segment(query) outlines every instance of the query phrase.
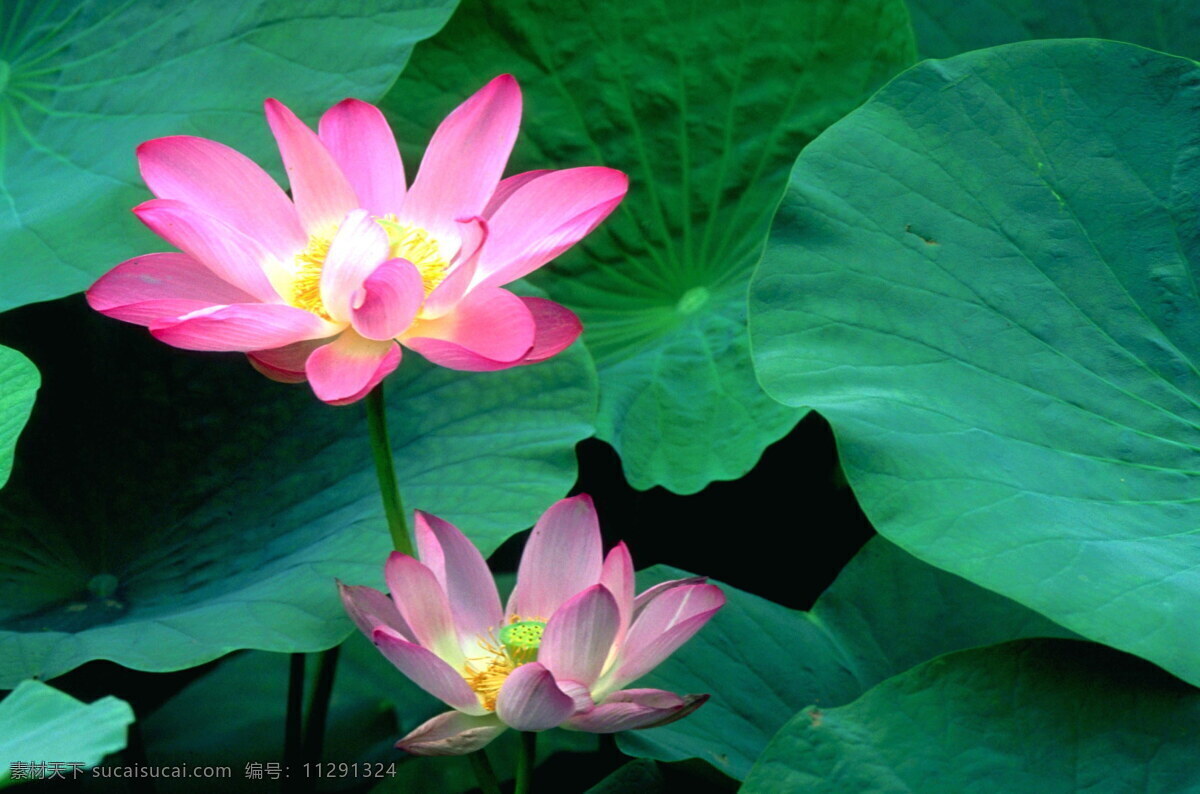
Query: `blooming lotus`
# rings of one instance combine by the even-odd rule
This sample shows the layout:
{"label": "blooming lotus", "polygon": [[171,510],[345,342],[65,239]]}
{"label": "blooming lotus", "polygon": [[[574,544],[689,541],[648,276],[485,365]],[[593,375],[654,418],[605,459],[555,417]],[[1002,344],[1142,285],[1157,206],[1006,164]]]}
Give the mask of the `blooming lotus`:
{"label": "blooming lotus", "polygon": [[256,369],[277,381],[310,383],[318,398],[337,405],[357,401],[400,364],[402,344],[437,364],[459,370],[494,370],[541,361],[565,349],[582,331],[575,314],[546,299],[517,296],[503,287],[559,255],[598,225],[622,200],[628,184],[623,173],[602,167],[531,171],[500,179],[518,132],[522,103],[515,78],[502,74],[447,116],[432,137],[412,186],[408,188],[396,141],[379,109],[349,98],[324,113],[316,134],[280,102],[268,98],[264,108],[290,180],[291,198],[255,163],[222,143],[179,135],[147,141],[136,150],[142,176],[156,198],[134,208],[138,219],[183,253],[152,253],[126,261],[101,278],[86,294],[92,307],[111,317],[147,326],[157,339],[184,349],[245,352]]}
{"label": "blooming lotus", "polygon": [[652,727],[679,719],[702,705],[708,695],[681,696],[664,690],[623,688],[650,671],[698,631],[725,602],[720,589],[698,578],[667,581],[635,597],[632,559],[623,542],[603,556],[597,516],[589,496],[580,496],[556,502],[538,521],[525,548],[513,592],[503,609],[493,580],[480,553],[452,524],[418,511],[415,523],[419,560],[395,551],[384,568],[391,598],[369,587],[339,585],[347,613],[388,659],[417,684],[453,708],[414,729],[396,745],[416,755],[455,755],[479,750],[508,727],[532,732],[557,727],[600,733]]}

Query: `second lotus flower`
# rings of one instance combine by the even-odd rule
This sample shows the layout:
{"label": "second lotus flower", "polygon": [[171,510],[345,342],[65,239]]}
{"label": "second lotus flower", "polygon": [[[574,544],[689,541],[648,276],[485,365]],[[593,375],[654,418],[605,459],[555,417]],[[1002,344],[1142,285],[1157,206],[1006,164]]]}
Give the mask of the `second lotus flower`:
{"label": "second lotus flower", "polygon": [[265,110],[290,180],[291,198],[255,163],[222,143],[184,135],[142,143],[137,152],[142,175],[156,198],[134,209],[139,219],[183,253],[146,254],[117,265],[87,292],[91,306],[110,317],[147,326],[159,340],[183,349],[246,352],[254,366],[269,377],[286,382],[308,381],[319,399],[338,405],[358,400],[400,364],[402,344],[440,365],[461,370],[493,370],[542,361],[565,349],[581,332],[574,313],[546,299],[519,297],[502,288],[553,259],[595,228],[620,202],[628,188],[625,174],[602,166],[532,171],[501,179],[519,127],[522,102],[516,80],[502,74],[448,115],[432,137],[412,186],[408,188],[396,141],[379,109],[351,98],[325,112],[316,134],[279,101],[267,100]]}
{"label": "second lotus flower", "polygon": [[403,673],[453,709],[427,721],[397,743],[413,754],[452,755],[477,751],[509,727],[525,732],[557,727],[601,733],[652,727],[679,719],[702,705],[708,695],[679,695],[659,689],[624,688],[657,666],[698,631],[725,602],[720,589],[700,578],[667,581],[635,596],[632,560],[623,542],[603,556],[597,516],[589,496],[580,496],[556,502],[539,520],[525,548],[512,594],[503,610],[494,581],[479,551],[454,526],[433,516],[417,513],[416,534],[420,560],[395,552],[384,569],[391,597],[368,587],[340,585],[343,601],[354,622]]}

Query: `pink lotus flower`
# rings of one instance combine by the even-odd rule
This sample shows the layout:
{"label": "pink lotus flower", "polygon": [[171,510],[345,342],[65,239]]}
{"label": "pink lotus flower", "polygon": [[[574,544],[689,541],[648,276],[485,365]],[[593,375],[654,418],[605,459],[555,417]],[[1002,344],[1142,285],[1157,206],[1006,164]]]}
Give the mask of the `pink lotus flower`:
{"label": "pink lotus flower", "polygon": [[514,590],[503,610],[492,578],[480,553],[453,525],[418,511],[415,533],[421,561],[395,551],[384,568],[392,599],[369,587],[338,585],[347,611],[360,630],[409,678],[454,709],[429,720],[397,743],[398,747],[419,755],[458,755],[478,750],[509,727],[526,732],[557,727],[600,733],[658,726],[686,716],[700,706],[709,695],[680,696],[663,690],[623,688],[655,667],[698,631],[725,602],[720,589],[699,577],[662,583],[635,597],[632,560],[623,542],[603,557],[597,516],[587,495],[560,500],[539,519],[523,553]]}
{"label": "pink lotus flower", "polygon": [[459,370],[493,370],[542,361],[567,348],[582,330],[575,314],[550,300],[519,297],[502,288],[553,259],[596,227],[619,204],[627,189],[626,175],[603,166],[531,171],[500,180],[521,121],[521,93],[512,75],[498,76],[449,115],[435,133],[409,190],[396,142],[379,109],[349,98],[323,114],[316,134],[281,103],[269,98],[264,108],[291,182],[292,199],[259,167],[235,150],[208,139],[180,135],[146,141],[136,151],[142,176],[157,198],[137,206],[134,214],[182,253],[152,253],[126,261],[101,278],[86,294],[92,307],[108,316],[147,326],[157,339],[184,349],[245,352],[263,375],[285,382],[309,381],[318,398],[335,405],[357,401],[400,364],[402,344],[440,365]]}

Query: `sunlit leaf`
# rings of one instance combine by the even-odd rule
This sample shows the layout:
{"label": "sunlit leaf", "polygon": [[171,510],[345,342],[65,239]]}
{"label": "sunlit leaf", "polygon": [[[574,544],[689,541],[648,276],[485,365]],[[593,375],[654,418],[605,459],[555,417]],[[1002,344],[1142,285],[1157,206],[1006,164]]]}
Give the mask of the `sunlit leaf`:
{"label": "sunlit leaf", "polygon": [[1019,43],[913,67],[800,155],[751,293],[751,327],[763,386],[784,402],[817,408],[832,424],[847,477],[875,528],[915,555],[1032,607],[1081,635],[1148,658],[1193,683],[1200,682],[1200,508],[1195,484],[1200,466],[1200,319],[1197,131],[1200,127],[1200,71],[1193,62],[1125,44],[1087,40]]}
{"label": "sunlit leaf", "polygon": [[0,487],[7,482],[12,467],[14,450],[18,437],[28,418],[41,379],[35,366],[19,352],[0,346]]}
{"label": "sunlit leaf", "polygon": [[[108,754],[126,747],[126,729],[134,720],[133,711],[125,701],[108,695],[88,705],[40,681],[27,680],[22,682],[0,702],[0,788],[27,780],[53,775],[72,780],[86,768],[96,765]],[[80,764],[74,767],[65,766],[72,763]]]}

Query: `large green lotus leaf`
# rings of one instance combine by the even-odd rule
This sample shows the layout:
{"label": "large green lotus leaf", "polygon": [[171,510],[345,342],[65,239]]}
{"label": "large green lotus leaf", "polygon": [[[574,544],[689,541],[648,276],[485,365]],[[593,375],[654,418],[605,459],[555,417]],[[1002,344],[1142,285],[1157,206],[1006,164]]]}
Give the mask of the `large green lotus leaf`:
{"label": "large green lotus leaf", "polygon": [[1146,657],[1192,682],[1200,682],[1200,503],[1195,490],[1200,463],[1200,311],[1195,270],[1200,264],[1197,198],[1200,193],[1200,71],[1194,63],[1129,45],[1085,39],[1014,44],[913,67],[800,155],[750,295],[756,361],[764,387],[784,402],[817,408],[833,425],[847,477],[875,528],[919,557],[1013,598],[1087,637]]}
{"label": "large green lotus leaf", "polygon": [[[243,773],[249,763],[282,762],[289,661],[288,655],[249,651],[230,658],[176,695],[142,725],[148,756],[160,764],[227,765],[234,769],[231,779],[222,783],[222,791],[261,792],[271,779],[268,769],[262,778],[246,778]],[[448,708],[415,685],[386,660],[372,644],[356,631],[340,648],[326,727],[323,758],[328,762],[366,764],[379,782],[375,791],[434,791],[456,794],[474,789],[478,783],[466,759],[422,758],[410,756],[394,748],[394,742],[426,720]],[[595,735],[554,730],[539,741],[540,760],[556,752],[596,750]],[[519,746],[515,731],[507,733],[488,746],[493,765],[501,779],[511,779]],[[329,779],[322,789],[362,786],[364,780],[350,776],[342,780]],[[211,791],[211,782],[199,780],[177,787],[182,791]],[[308,693],[312,689],[317,656],[308,657]]]}
{"label": "large green lotus leaf", "polygon": [[[792,610],[722,584],[728,602],[690,642],[634,686],[660,688],[681,693],[711,693],[711,699],[693,715],[664,727],[620,734],[618,740],[625,753],[667,761],[701,758],[732,777],[743,778],[776,731],[801,708],[814,703],[828,708],[850,702],[874,684],[942,653],[1019,637],[1065,635],[1063,630],[1023,607],[919,561],[882,538],[874,538],[860,551],[808,613]],[[639,583],[644,585],[689,574],[658,565],[643,573]]]}
{"label": "large green lotus leaf", "polygon": [[7,482],[11,469],[16,441],[28,418],[40,380],[38,370],[27,358],[17,351],[0,346],[0,487]]}
{"label": "large green lotus leaf", "polygon": [[[88,705],[40,681],[28,680],[22,682],[0,702],[0,788],[20,782],[31,774],[46,776],[45,762],[77,762],[83,765],[74,769],[62,766],[49,773],[71,778],[82,768],[96,765],[108,754],[126,747],[126,729],[134,720],[133,710],[125,701],[108,695]],[[28,766],[14,775],[13,763],[40,764],[35,774]]]}
{"label": "large green lotus leaf", "polygon": [[631,189],[620,209],[580,245],[535,275],[535,282],[580,314],[602,378],[598,435],[618,448],[628,480],[639,489],[660,485],[681,493],[696,492],[715,479],[736,479],[752,468],[766,446],[786,434],[804,413],[775,404],[759,388],[750,365],[745,320],[745,288],[796,151],[915,57],[907,13],[900,0],[766,0],[754,3],[698,3],[687,0],[617,3],[600,0],[520,0],[487,3],[469,0],[440,34],[418,48],[407,70],[384,100],[411,166],[439,118],[498,72],[514,73],[526,99],[524,125],[510,171],[603,164],[629,173]]}
{"label": "large green lotus leaf", "polygon": [[963,651],[927,663],[876,686],[852,704],[833,709],[809,708],[798,714],[775,736],[741,789],[744,794],[810,794],[858,792],[877,794],[1012,794],[1017,791],[1044,794],[1193,794],[1200,789],[1200,755],[1195,752],[1195,738],[1200,728],[1200,692],[1139,659],[1088,643],[1059,640],[1026,640],[988,648]]}
{"label": "large green lotus leaf", "polygon": [[943,58],[972,50],[1031,39],[1090,37],[1119,40],[1191,57],[1200,57],[1200,43],[1194,33],[1200,25],[1200,4],[1191,0],[1144,0],[1134,3],[1120,0],[907,0],[920,53],[925,56]]}
{"label": "large green lotus leaf", "polygon": [[[318,650],[340,642],[350,630],[332,581],[382,585],[382,565],[389,548],[361,404],[337,409],[318,402],[306,385],[288,386],[262,379],[238,355],[188,354],[155,342],[143,331],[103,318],[73,300],[29,307],[0,316],[0,339],[21,334],[23,350],[42,365],[45,384],[23,441],[21,463],[0,495],[0,552],[7,563],[0,573],[0,686],[34,674],[48,678],[92,659],[110,659],[133,668],[160,671],[189,667],[241,647],[280,651]],[[595,374],[584,348],[578,346],[545,363],[498,373],[465,374],[433,367],[412,355],[386,383],[393,448],[406,507],[432,511],[458,524],[486,553],[535,520],[575,480],[574,444],[593,432]]]}
{"label": "large green lotus leaf", "polygon": [[455,0],[386,0],[348,5],[337,0],[311,0],[302,4],[249,0],[220,11],[208,3],[161,0],[80,0],[76,2],[0,2],[0,251],[0,310],[78,292],[121,260],[162,246],[128,211],[149,196],[138,175],[133,148],[144,139],[186,133],[222,140],[279,172],[278,159],[259,108],[265,97],[276,96],[309,119],[349,94],[372,100],[386,92],[416,42],[437,32],[456,6]]}

